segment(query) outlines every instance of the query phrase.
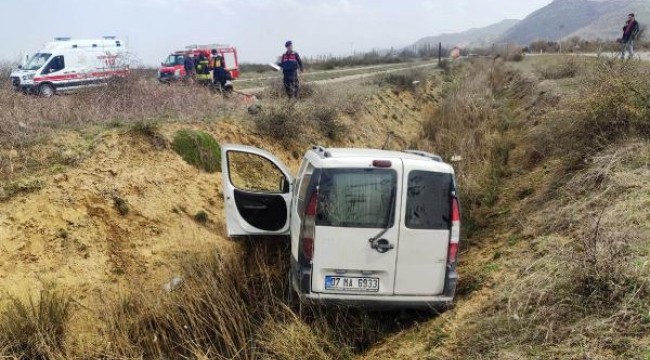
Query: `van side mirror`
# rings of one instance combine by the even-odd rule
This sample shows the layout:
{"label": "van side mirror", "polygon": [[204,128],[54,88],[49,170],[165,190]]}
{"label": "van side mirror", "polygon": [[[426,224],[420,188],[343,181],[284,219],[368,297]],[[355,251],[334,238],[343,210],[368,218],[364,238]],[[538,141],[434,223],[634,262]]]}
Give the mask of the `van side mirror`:
{"label": "van side mirror", "polygon": [[18,68],[19,69],[23,69],[23,65],[19,65]]}

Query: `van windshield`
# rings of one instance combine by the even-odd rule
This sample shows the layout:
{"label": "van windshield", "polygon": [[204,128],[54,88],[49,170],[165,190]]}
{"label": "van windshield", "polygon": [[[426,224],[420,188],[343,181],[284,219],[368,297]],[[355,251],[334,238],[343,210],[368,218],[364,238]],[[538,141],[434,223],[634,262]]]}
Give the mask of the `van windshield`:
{"label": "van windshield", "polygon": [[182,55],[170,55],[164,63],[165,66],[174,66],[183,65],[184,61],[184,56]]}
{"label": "van windshield", "polygon": [[43,65],[45,65],[52,55],[53,54],[45,53],[38,53],[33,56],[23,68],[23,70],[36,70],[40,69]]}
{"label": "van windshield", "polygon": [[392,226],[394,220],[390,218],[392,209],[395,205],[395,199],[393,195],[396,190],[397,176],[396,171],[385,169],[327,169],[322,172],[319,191],[317,226],[371,228],[387,228]]}

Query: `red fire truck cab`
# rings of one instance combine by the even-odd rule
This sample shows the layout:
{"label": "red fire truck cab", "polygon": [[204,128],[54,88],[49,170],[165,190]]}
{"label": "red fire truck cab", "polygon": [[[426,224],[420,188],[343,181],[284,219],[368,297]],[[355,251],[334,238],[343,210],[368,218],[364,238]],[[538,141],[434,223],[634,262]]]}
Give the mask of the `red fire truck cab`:
{"label": "red fire truck cab", "polygon": [[240,75],[237,48],[225,45],[194,45],[186,47],[186,50],[181,50],[174,52],[168,56],[166,60],[162,63],[158,73],[158,79],[162,82],[168,82],[182,79],[186,77],[186,72],[184,66],[185,57],[192,54],[196,60],[202,54],[206,59],[210,58],[212,49],[216,49],[223,59],[225,69],[230,72],[233,79],[237,79]]}

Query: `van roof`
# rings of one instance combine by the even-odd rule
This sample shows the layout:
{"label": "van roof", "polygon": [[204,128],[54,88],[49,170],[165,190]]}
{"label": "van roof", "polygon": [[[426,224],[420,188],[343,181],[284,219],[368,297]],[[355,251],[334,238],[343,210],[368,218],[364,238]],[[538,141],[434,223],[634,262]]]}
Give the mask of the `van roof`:
{"label": "van roof", "polygon": [[[314,151],[322,150],[328,154],[324,157],[331,158],[357,158],[361,157],[366,158],[396,158],[418,160],[422,160],[426,158],[425,156],[409,152],[391,151],[387,150],[350,148],[327,148],[315,147]],[[428,158],[432,160],[434,159]]]}
{"label": "van roof", "polygon": [[313,147],[311,152],[316,154],[320,160],[325,162],[328,160],[341,160],[359,158],[375,159],[378,160],[390,158],[398,158],[403,160],[424,161],[430,161],[435,162],[440,169],[446,171],[453,172],[451,165],[444,163],[440,157],[436,155],[418,151],[393,151],[374,149],[346,148],[327,148],[317,146]]}

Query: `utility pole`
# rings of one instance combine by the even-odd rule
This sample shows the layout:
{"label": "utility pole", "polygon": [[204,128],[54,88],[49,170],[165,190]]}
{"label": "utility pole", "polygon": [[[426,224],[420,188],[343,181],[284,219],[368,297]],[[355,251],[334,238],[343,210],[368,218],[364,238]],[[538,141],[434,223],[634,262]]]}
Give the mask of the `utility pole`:
{"label": "utility pole", "polygon": [[440,66],[442,62],[442,44],[443,43],[439,42],[438,53],[438,65]]}
{"label": "utility pole", "polygon": [[559,38],[558,43],[559,41],[559,53],[562,54],[562,30],[564,29],[564,25],[563,24],[559,26],[559,30],[558,32]]}

